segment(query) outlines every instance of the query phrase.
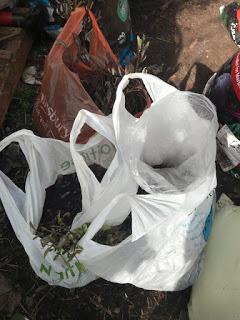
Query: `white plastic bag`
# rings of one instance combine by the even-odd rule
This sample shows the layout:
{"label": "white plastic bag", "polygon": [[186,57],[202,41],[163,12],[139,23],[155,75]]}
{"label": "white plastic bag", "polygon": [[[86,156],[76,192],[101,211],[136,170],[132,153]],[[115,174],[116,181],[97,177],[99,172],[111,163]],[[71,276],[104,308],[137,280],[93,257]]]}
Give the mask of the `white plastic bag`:
{"label": "white plastic bag", "polygon": [[[185,213],[181,208],[182,198],[180,195],[171,199],[165,194],[165,202],[162,196],[158,199],[157,195],[140,195],[133,197],[125,195],[120,195],[113,200],[106,209],[101,212],[94,220],[91,224],[86,234],[80,241],[83,251],[79,258],[86,268],[101,277],[112,282],[123,283],[130,283],[142,288],[152,290],[170,291],[183,289],[191,285],[199,272],[198,267],[200,255],[206,243],[207,238],[204,238],[204,232],[207,219],[213,212],[213,200],[214,194],[210,194],[204,202],[195,210],[190,214]],[[109,246],[100,244],[92,240],[92,239],[115,211],[119,203],[124,203],[126,202],[131,205],[132,219],[132,234],[119,244],[114,246]],[[143,228],[151,230],[143,234],[142,231]],[[140,237],[139,230],[142,234]]]}
{"label": "white plastic bag", "polygon": [[[92,221],[106,206],[110,202],[117,196],[122,193],[133,195],[137,193],[138,186],[134,179],[126,164],[122,159],[121,155],[117,149],[114,158],[101,182],[98,181],[84,160],[82,153],[85,149],[89,149],[92,145],[98,145],[103,136],[115,147],[116,142],[111,118],[91,113],[85,110],[81,110],[75,120],[70,136],[70,145],[71,153],[81,187],[84,210],[76,216],[73,222],[72,229],[74,229],[84,224]],[[117,225],[123,222],[130,212],[130,205],[126,202],[121,202],[112,214],[106,222],[108,225]],[[77,138],[84,124],[88,125],[100,134],[91,138],[88,143],[84,145],[76,144]]]}
{"label": "white plastic bag", "polygon": [[[64,175],[74,173],[75,169],[70,152],[69,144],[58,140],[40,138],[34,135],[31,131],[25,130],[21,130],[4,139],[0,144],[0,152],[13,142],[19,143],[21,149],[24,154],[30,170],[25,183],[25,193],[20,189],[0,170],[0,198],[17,237],[22,244],[29,257],[31,265],[38,276],[49,283],[66,287],[71,288],[85,285],[96,278],[95,274],[88,271],[83,272],[81,264],[75,257],[68,266],[61,258],[54,260],[55,252],[50,252],[45,256],[46,248],[43,247],[39,238],[34,239],[36,231],[31,229],[31,223],[36,230],[42,217],[42,212],[45,200],[46,193],[45,189],[54,184],[59,174]],[[98,144],[93,144],[88,147],[82,149],[82,155],[88,164],[97,163],[103,166],[108,166],[115,152],[111,144],[102,137],[97,135],[93,138],[98,141]],[[108,153],[103,151],[108,149]],[[85,209],[83,202],[83,212]]]}
{"label": "white plastic bag", "polygon": [[[113,111],[113,125],[110,118],[94,115],[86,111],[80,111],[75,121],[70,138],[71,151],[81,186],[84,178],[83,171],[84,161],[76,151],[76,138],[85,122],[99,133],[105,135],[116,147],[116,156],[108,171],[113,172],[119,177],[114,187],[118,190],[118,194],[100,213],[95,206],[96,202],[90,203],[86,212],[74,222],[76,226],[92,221],[85,235],[80,241],[83,251],[78,258],[90,271],[110,281],[122,283],[130,283],[146,289],[161,290],[178,290],[183,289],[192,284],[198,272],[198,265],[201,253],[206,243],[214,210],[214,189],[216,185],[215,166],[217,119],[214,107],[204,96],[182,93],[155,77],[149,75],[135,74],[124,77],[117,90],[117,96]],[[151,108],[143,114],[141,118],[137,119],[127,112],[124,106],[125,97],[122,90],[127,84],[129,78],[142,78],[145,85],[153,101]],[[116,246],[103,245],[92,240],[104,224],[113,225],[119,224],[128,216],[130,211],[132,216],[132,234]],[[155,170],[143,161],[149,156],[151,164],[164,164],[164,160],[158,162],[158,154],[160,159],[166,159],[172,162],[172,167]],[[129,190],[131,179],[144,189],[151,194],[143,195],[134,195],[134,184],[130,195]],[[174,143],[170,144],[171,148],[164,146],[164,142],[173,129],[175,130]],[[168,106],[166,98],[172,103],[170,110],[172,114],[174,127],[172,128],[171,118],[164,119]],[[169,123],[169,129],[164,122],[166,132],[162,131],[161,121]],[[91,196],[92,187],[86,190],[86,198]],[[160,132],[156,125],[155,118],[159,121]],[[91,174],[89,173],[90,186],[93,186]],[[178,99],[182,99],[181,105],[177,105]],[[149,143],[153,149],[153,160]],[[187,153],[183,152],[186,143]],[[113,195],[111,187],[107,190]],[[197,136],[194,131],[194,125],[197,130]],[[186,110],[183,117],[181,110]],[[106,180],[107,174],[103,180],[103,185]],[[99,194],[103,195],[100,187]],[[176,112],[177,119],[173,119]],[[173,149],[177,147],[177,154]],[[151,140],[148,135],[153,135]],[[162,146],[164,151],[162,156]]]}
{"label": "white plastic bag", "polygon": [[[118,88],[113,113],[113,118],[96,115],[84,110],[80,111],[74,123],[69,144],[55,140],[38,138],[28,131],[23,130],[4,139],[0,144],[0,151],[12,142],[18,142],[27,160],[30,170],[25,186],[26,194],[18,188],[0,171],[0,197],[15,232],[28,254],[32,267],[39,276],[51,284],[64,286],[68,288],[82,286],[99,276],[111,281],[122,283],[130,283],[146,289],[165,290],[179,290],[191,285],[197,273],[200,255],[206,243],[213,212],[214,189],[216,185],[215,169],[216,137],[217,123],[215,110],[205,97],[190,94],[186,101],[186,93],[181,93],[157,78],[149,75],[135,74],[123,78]],[[76,170],[82,191],[82,212],[77,214],[72,225],[72,230],[88,222],[90,226],[79,242],[84,250],[67,266],[61,258],[54,260],[55,253],[49,252],[45,258],[44,251],[39,238],[33,240],[34,234],[30,227],[30,221],[36,229],[41,218],[45,197],[45,189],[54,183],[58,175],[72,173]],[[142,78],[153,101],[151,108],[138,120],[125,110],[123,89],[131,77]],[[112,246],[100,244],[92,240],[104,223],[110,226],[120,225],[131,214],[132,218],[131,235],[117,245]],[[76,145],[77,137],[85,122],[98,133],[86,145]],[[100,184],[88,167],[89,161],[109,166]],[[108,154],[104,154],[103,144],[115,147],[116,152],[112,161]],[[177,99],[184,100],[179,107],[190,112],[183,118],[180,110],[174,120]],[[174,95],[176,99],[171,108],[173,123],[171,117],[164,119],[168,112],[166,99],[171,99]],[[96,159],[89,158],[92,148],[97,152],[100,145],[103,155]],[[173,129],[177,133],[171,136],[174,141],[168,148],[164,147],[165,141]],[[193,130],[194,123],[199,132],[202,125],[202,132],[198,139],[195,135],[188,136]],[[153,169],[149,164],[165,165],[171,163],[170,167]],[[167,121],[169,125],[164,127],[167,133],[158,130],[162,121]],[[150,194],[136,195],[139,186]],[[183,121],[187,124],[192,121],[189,132]],[[88,271],[82,272],[82,264]],[[186,155],[184,151],[185,142],[187,146]],[[159,125],[154,119],[159,119]]]}
{"label": "white plastic bag", "polygon": [[[205,96],[188,92],[181,92],[153,76],[145,74],[131,74],[124,77],[118,87],[116,99],[113,110],[113,121],[117,148],[130,169],[137,183],[147,192],[151,194],[173,194],[184,193],[186,198],[185,205],[186,210],[194,210],[216,186],[215,160],[216,156],[216,135],[218,127],[218,123],[215,108],[211,102]],[[140,119],[134,118],[125,108],[125,98],[123,91],[131,78],[141,78],[153,101],[151,107],[145,111]],[[150,166],[159,165],[155,169]]]}

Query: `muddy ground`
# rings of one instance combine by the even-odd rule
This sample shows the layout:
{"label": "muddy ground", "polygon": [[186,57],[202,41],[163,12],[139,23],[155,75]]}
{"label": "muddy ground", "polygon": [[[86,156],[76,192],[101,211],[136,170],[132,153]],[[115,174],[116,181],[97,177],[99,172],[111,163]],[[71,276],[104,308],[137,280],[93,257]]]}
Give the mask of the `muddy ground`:
{"label": "muddy ground", "polygon": [[[184,319],[184,310],[186,311],[190,290],[179,292],[171,293],[142,290],[131,285],[122,285],[110,283],[100,279],[85,287],[73,290],[49,286],[35,275],[31,268],[27,257],[21,245],[16,238],[6,217],[3,209],[1,209],[0,220],[0,273],[5,279],[5,292],[3,296],[4,286],[0,287],[0,319],[12,319],[13,315],[17,313],[19,317],[14,319],[21,319],[20,314],[27,316],[29,320],[108,319],[176,320]],[[147,64],[157,65],[158,75],[164,80],[183,90],[202,91],[207,80],[237,49],[230,38],[219,18],[219,6],[230,1],[212,0],[202,0],[190,1],[174,0],[164,1],[159,0],[137,1],[131,0],[131,12],[134,27],[136,31],[145,33],[151,42],[150,48],[148,52]],[[25,85],[20,83],[1,131],[2,138],[17,130],[24,128],[33,129],[31,118],[32,107],[39,89],[38,87]],[[21,166],[21,161],[11,155],[11,150],[7,157],[12,158],[11,165],[7,164],[3,156],[0,160],[1,169],[8,170],[8,174],[16,179],[19,186],[24,187],[25,176]],[[231,179],[225,174],[221,173],[218,177],[219,181],[218,193],[225,192],[237,200],[239,192],[236,181]],[[29,59],[29,65],[39,60],[39,68],[41,68],[44,56],[47,52],[46,39],[42,38],[36,44]]]}

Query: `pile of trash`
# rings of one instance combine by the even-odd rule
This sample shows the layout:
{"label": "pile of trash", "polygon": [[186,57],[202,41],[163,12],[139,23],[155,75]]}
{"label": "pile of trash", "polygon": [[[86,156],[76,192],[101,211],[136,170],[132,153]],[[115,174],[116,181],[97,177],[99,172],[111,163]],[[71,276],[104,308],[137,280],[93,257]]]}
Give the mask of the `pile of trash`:
{"label": "pile of trash", "polygon": [[[131,283],[142,288],[156,290],[181,290],[192,284],[199,271],[201,253],[208,240],[214,208],[216,180],[215,168],[217,119],[214,107],[203,95],[181,92],[152,75],[141,73],[135,73],[124,76],[118,86],[112,116],[105,116],[83,110],[78,113],[72,128],[69,143],[53,139],[39,138],[29,131],[23,130],[10,135],[0,143],[1,151],[13,142],[18,143],[27,160],[29,168],[24,193],[5,175],[1,172],[1,187],[0,196],[9,219],[18,238],[24,247],[34,271],[48,283],[71,288],[85,285],[98,277],[114,282],[123,283]],[[80,201],[77,213],[55,211],[55,221],[51,212],[42,213],[47,209],[46,197],[49,188],[55,184],[59,175],[70,175],[76,172],[81,190],[74,188],[77,192],[75,200]],[[143,112],[139,119],[135,118],[125,109],[124,90],[131,79],[141,79],[152,101],[151,106]],[[85,144],[76,144],[78,137],[85,124],[96,132]],[[99,165],[106,168],[98,180],[95,175]],[[169,256],[169,248],[175,248],[174,252]],[[169,149],[169,144],[175,145],[175,149]],[[154,144],[157,136],[159,144]],[[69,270],[71,276],[66,276]]]}
{"label": "pile of trash", "polygon": [[209,236],[215,203],[216,174],[215,170],[217,119],[214,106],[204,95],[182,92],[153,76],[143,72],[148,43],[144,37],[136,37],[136,47],[131,49],[122,61],[122,54],[113,50],[100,28],[95,15],[88,7],[80,7],[73,12],[55,42],[46,60],[41,90],[34,109],[33,119],[40,133],[47,138],[41,138],[24,129],[7,137],[0,144],[1,151],[13,143],[18,143],[27,161],[24,192],[2,172],[0,172],[0,196],[7,215],[16,234],[28,255],[32,267],[38,276],[49,283],[69,288],[81,287],[99,277],[116,283],[130,283],[145,289],[160,290],[183,290],[193,283],[200,270],[201,255]]}
{"label": "pile of trash", "polygon": [[[234,292],[239,288],[236,276],[238,269],[238,258],[236,252],[237,227],[239,209],[226,195],[216,196],[217,176],[220,171],[240,180],[240,52],[235,53],[209,80],[203,94],[181,91],[148,73],[145,64],[149,43],[145,36],[135,35],[132,29],[128,1],[113,1],[114,21],[119,20],[111,30],[106,30],[106,20],[113,12],[109,9],[103,10],[104,2],[88,2],[75,10],[73,1],[43,1],[52,20],[48,26],[59,23],[58,35],[46,60],[40,92],[33,111],[33,120],[42,138],[27,130],[20,130],[0,141],[0,152],[12,147],[11,152],[25,157],[26,164],[20,174],[26,180],[19,187],[16,182],[16,177],[8,177],[8,172],[0,172],[0,197],[9,220],[17,237],[23,246],[35,273],[49,284],[70,288],[82,287],[100,277],[115,283],[128,283],[147,290],[170,291],[182,290],[194,285],[189,306],[189,320],[216,319],[234,319],[238,309],[238,295]],[[236,44],[240,45],[237,28],[240,15],[240,6],[234,3],[220,8],[220,13]],[[44,4],[39,1],[29,1],[31,7],[35,9]],[[228,292],[233,292],[231,309]],[[216,249],[220,242],[221,250]]]}

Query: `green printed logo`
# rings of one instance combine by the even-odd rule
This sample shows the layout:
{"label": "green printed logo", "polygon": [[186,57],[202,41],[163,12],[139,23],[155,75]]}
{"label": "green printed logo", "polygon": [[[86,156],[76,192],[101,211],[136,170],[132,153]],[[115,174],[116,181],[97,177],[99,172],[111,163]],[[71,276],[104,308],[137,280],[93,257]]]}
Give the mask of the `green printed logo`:
{"label": "green printed logo", "polygon": [[73,277],[77,276],[85,271],[83,264],[81,264],[78,260],[74,265],[70,265],[70,264],[61,272],[54,271],[51,266],[48,267],[42,263],[40,267],[40,271],[41,273],[45,273],[48,277],[52,276],[53,279],[54,277],[54,281],[59,282],[64,280],[65,279],[69,279],[70,277],[74,278]]}
{"label": "green printed logo", "polygon": [[119,0],[118,2],[117,11],[118,17],[124,22],[126,22],[129,16],[129,7],[128,0]]}

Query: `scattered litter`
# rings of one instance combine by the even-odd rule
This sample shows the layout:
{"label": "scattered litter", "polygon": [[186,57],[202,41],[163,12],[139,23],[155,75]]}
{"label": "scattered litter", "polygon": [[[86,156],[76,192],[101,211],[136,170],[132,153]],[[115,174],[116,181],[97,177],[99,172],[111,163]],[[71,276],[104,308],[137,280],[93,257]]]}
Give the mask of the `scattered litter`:
{"label": "scattered litter", "polygon": [[22,76],[22,80],[25,84],[34,85],[41,85],[42,82],[39,79],[39,77],[37,69],[35,66],[30,66],[26,68],[25,69]]}
{"label": "scattered litter", "polygon": [[240,178],[239,173],[240,175],[240,173],[239,169],[231,170],[239,166],[240,162],[240,140],[237,139],[240,138],[240,123],[235,123],[237,124],[229,125],[230,126],[224,125],[218,132],[217,137],[218,151],[217,156],[217,160],[220,165],[222,170],[226,172],[230,171],[234,176]]}

